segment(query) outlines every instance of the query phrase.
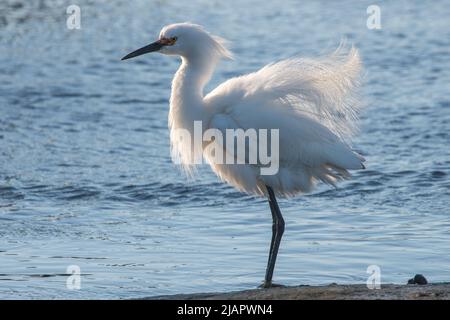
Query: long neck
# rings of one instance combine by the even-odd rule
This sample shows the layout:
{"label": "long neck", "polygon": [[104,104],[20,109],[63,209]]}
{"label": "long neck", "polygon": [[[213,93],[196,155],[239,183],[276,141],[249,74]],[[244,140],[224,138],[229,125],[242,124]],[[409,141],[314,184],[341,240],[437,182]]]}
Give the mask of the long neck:
{"label": "long neck", "polygon": [[192,59],[183,57],[181,64],[173,79],[172,86],[171,98],[181,98],[185,101],[202,101],[203,97],[203,89],[211,77],[216,65],[217,61],[209,61],[205,59],[197,58]]}
{"label": "long neck", "polygon": [[[202,158],[202,143],[196,143],[196,139],[202,138],[203,132],[208,124],[211,116],[203,101],[203,88],[210,78],[216,63],[206,64],[205,61],[212,61],[207,59],[192,59],[182,58],[182,63],[173,80],[170,102],[169,121],[170,137],[172,148],[172,158],[188,168],[194,163],[198,163]],[[188,143],[180,134],[187,130],[190,135],[191,143]],[[201,129],[199,138],[195,121],[201,121]],[[189,172],[189,169],[185,169]]]}
{"label": "long neck", "polygon": [[211,77],[216,65],[217,61],[205,59],[201,57],[191,59],[183,57],[181,65],[174,77],[172,84],[172,89],[170,101],[169,127],[174,128],[184,128],[190,130],[194,121],[207,121],[207,111],[204,107],[203,98],[203,91],[205,86]]}

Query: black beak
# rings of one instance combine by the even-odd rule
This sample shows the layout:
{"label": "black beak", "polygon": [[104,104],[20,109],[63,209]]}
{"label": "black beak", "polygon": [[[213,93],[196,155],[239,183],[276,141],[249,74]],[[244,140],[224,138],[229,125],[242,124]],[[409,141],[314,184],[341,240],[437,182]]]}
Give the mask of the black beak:
{"label": "black beak", "polygon": [[160,41],[156,41],[135,51],[132,52],[121,59],[122,60],[124,60],[136,57],[147,53],[154,52],[159,50],[164,46]]}

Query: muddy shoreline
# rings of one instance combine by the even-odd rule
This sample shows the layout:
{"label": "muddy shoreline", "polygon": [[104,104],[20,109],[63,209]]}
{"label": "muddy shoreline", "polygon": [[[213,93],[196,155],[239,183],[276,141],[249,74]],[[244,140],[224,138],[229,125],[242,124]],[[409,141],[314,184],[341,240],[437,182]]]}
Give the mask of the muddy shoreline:
{"label": "muddy shoreline", "polygon": [[384,299],[407,300],[450,300],[450,283],[434,283],[436,284],[418,285],[417,284],[411,285],[387,284],[381,285],[380,289],[369,290],[365,284],[342,285],[332,284],[324,286],[306,286],[284,287],[278,287],[267,289],[257,289],[223,293],[209,293],[183,294],[149,297],[143,299],[158,300],[223,300],[230,300],[234,299],[239,300],[294,300],[369,300]]}

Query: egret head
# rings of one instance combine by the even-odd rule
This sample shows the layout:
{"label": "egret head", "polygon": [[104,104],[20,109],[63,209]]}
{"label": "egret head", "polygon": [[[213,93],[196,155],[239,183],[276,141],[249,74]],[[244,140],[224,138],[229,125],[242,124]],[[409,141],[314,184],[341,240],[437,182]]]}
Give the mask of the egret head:
{"label": "egret head", "polygon": [[146,53],[157,52],[168,55],[177,55],[188,59],[197,57],[204,58],[209,58],[213,57],[220,58],[231,58],[231,52],[225,47],[223,38],[212,35],[206,31],[199,25],[188,23],[179,23],[166,26],[161,30],[158,40],[123,57],[122,60],[129,59]]}

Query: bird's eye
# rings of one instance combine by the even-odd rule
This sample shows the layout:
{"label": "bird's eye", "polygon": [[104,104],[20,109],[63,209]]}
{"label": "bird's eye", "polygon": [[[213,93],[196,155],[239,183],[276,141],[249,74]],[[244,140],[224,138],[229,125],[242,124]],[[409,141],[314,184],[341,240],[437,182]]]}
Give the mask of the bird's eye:
{"label": "bird's eye", "polygon": [[167,46],[171,46],[175,44],[177,39],[177,37],[171,37],[169,38],[163,37],[161,38],[160,38],[159,42],[163,45]]}

